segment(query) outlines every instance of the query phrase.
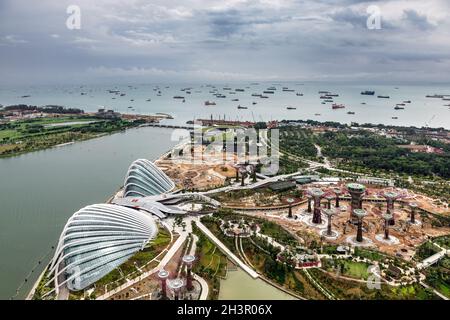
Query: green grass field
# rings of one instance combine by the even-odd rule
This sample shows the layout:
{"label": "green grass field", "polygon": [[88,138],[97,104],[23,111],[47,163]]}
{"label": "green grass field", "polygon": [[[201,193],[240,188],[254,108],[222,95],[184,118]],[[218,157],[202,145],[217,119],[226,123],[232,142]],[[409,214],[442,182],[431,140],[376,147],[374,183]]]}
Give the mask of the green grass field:
{"label": "green grass field", "polygon": [[368,269],[368,264],[360,262],[355,262],[346,260],[345,262],[344,260],[344,267],[342,271],[344,275],[346,275],[354,278],[365,279],[369,276]]}

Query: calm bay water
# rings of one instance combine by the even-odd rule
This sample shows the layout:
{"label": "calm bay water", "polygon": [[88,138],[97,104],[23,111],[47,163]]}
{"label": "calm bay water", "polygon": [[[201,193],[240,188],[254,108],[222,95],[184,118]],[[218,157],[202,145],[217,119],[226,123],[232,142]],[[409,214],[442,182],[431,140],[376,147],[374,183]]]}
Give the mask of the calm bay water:
{"label": "calm bay water", "polygon": [[[87,205],[104,202],[122,185],[125,174],[131,162],[138,158],[145,158],[153,160],[169,149],[175,143],[170,141],[170,129],[141,128],[70,145],[31,153],[12,158],[0,159],[0,299],[8,299],[15,294],[17,289],[37,263],[55,244],[66,221],[75,211]],[[34,272],[20,292],[17,298],[24,298],[50,258],[49,255]]]}
{"label": "calm bay water", "polygon": [[219,300],[293,300],[297,299],[260,279],[253,279],[246,273],[241,268],[236,271],[230,271],[227,276],[227,279],[221,281],[219,296]]}
{"label": "calm bay water", "polygon": [[[154,89],[157,84],[140,84],[129,87],[122,85],[66,86],[51,86],[8,88],[0,88],[0,104],[7,105],[21,103],[38,105],[55,104],[81,108],[90,111],[95,111],[102,106],[124,113],[134,113],[151,114],[159,112],[172,114],[174,118],[170,123],[182,124],[195,118],[225,117],[232,120],[241,120],[260,121],[290,119],[312,119],[320,121],[329,121],[385,124],[442,127],[450,129],[450,111],[448,105],[450,101],[424,97],[433,94],[450,94],[450,85],[388,85],[317,83],[276,83],[276,94],[267,94],[268,100],[250,96],[254,93],[261,93],[274,84],[270,83],[261,83],[257,85],[247,83],[215,84],[219,93],[225,94],[227,98],[216,98],[209,92],[213,89],[204,85],[183,84],[179,85],[159,85],[160,97]],[[322,90],[329,91],[340,95],[333,101],[346,105],[345,109],[332,110],[330,103],[322,105],[318,92]],[[395,104],[411,99],[412,103],[405,106],[405,110],[394,110]],[[233,89],[240,88],[246,91],[233,94],[223,88],[228,86]],[[366,90],[376,90],[375,96],[364,96],[359,93]],[[205,100],[214,100],[217,106],[204,106]],[[125,96],[111,94],[106,90],[120,90]],[[178,94],[185,97],[186,103],[172,97]],[[294,92],[282,92],[282,86],[294,90]],[[391,99],[379,99],[376,95],[388,95]],[[182,88],[191,88],[191,94],[181,91]],[[238,104],[249,108],[237,110]],[[296,107],[296,110],[286,110],[287,106]],[[296,92],[303,93],[302,97],[296,96]],[[25,95],[32,95],[27,98],[20,98]],[[354,115],[346,113],[353,110]]]}

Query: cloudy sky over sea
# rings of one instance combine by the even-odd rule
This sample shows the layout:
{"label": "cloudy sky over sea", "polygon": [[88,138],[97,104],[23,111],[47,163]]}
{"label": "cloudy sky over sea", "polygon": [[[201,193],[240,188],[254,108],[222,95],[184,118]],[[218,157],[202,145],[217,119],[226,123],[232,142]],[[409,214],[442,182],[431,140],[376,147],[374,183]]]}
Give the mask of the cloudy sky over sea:
{"label": "cloudy sky over sea", "polygon": [[[38,1],[20,0],[0,0],[0,84],[34,83],[58,83],[150,81],[261,81],[266,80],[383,82],[388,81],[449,82],[450,64],[450,0],[379,0],[173,0],[42,0]],[[66,21],[69,17],[66,10],[69,5],[78,5],[81,11],[81,29],[67,29]],[[381,17],[381,29],[368,29],[367,23],[374,11],[369,6],[377,6]]]}

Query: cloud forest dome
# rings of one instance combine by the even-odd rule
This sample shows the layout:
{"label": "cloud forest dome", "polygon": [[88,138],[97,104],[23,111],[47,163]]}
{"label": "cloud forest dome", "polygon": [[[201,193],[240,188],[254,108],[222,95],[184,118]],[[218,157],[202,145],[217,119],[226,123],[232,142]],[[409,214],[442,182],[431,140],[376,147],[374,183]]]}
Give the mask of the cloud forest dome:
{"label": "cloud forest dome", "polygon": [[168,192],[174,189],[175,185],[173,181],[160,169],[150,161],[145,159],[138,159],[132,163],[127,173],[124,184],[124,197],[143,197],[161,194]]}
{"label": "cloud forest dome", "polygon": [[158,232],[158,228],[153,218],[148,214],[132,209],[110,204],[94,204],[81,209],[70,218],[63,230],[54,256],[50,265],[49,270],[53,277],[50,281],[54,281],[57,292],[64,285],[71,290],[81,290],[97,281],[123,263],[140,250],[151,240],[155,238]]}

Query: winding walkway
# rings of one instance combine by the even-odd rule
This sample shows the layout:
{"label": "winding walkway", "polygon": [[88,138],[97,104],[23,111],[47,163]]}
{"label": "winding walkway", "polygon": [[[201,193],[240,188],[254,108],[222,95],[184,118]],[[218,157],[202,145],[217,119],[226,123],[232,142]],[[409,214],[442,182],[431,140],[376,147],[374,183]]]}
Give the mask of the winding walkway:
{"label": "winding walkway", "polygon": [[255,279],[259,277],[258,273],[254,270],[252,269],[246,264],[241,260],[222,243],[204,224],[199,221],[197,221],[197,225],[202,232],[225,254],[229,257],[230,261],[231,260],[246,272],[253,278]]}

